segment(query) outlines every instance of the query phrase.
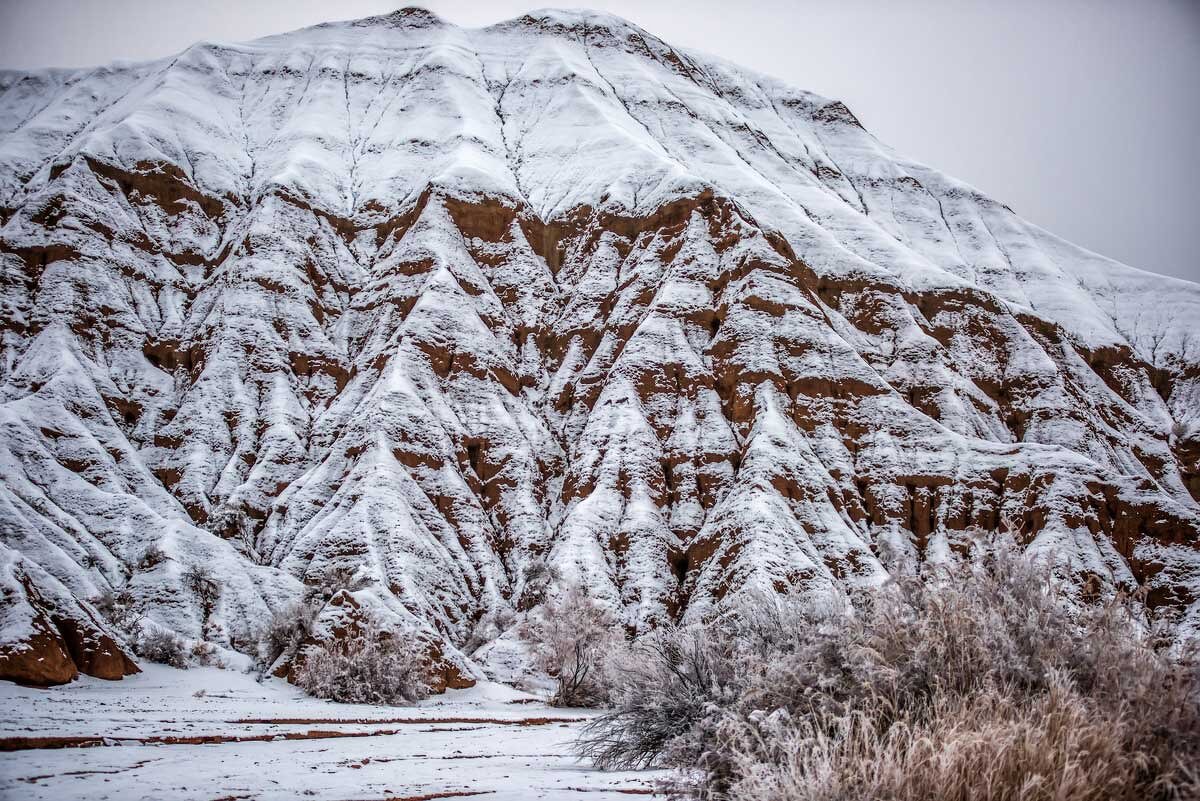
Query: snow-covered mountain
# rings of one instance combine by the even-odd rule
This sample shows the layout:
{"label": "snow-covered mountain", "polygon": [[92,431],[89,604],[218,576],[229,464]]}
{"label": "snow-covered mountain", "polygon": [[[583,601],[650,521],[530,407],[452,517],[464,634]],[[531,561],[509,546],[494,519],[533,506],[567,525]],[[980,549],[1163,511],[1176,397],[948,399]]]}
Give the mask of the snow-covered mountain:
{"label": "snow-covered mountain", "polygon": [[[438,638],[449,663],[476,672],[508,620],[555,588],[579,582],[636,630],[669,619],[693,620],[741,593],[782,592],[817,602],[839,586],[883,582],[882,549],[944,559],[964,529],[1012,526],[1023,543],[1052,555],[1083,593],[1139,589],[1200,625],[1200,286],[1126,267],[1057,239],[966,184],[897,155],[866,132],[845,106],[711,57],[677,49],[619,18],[587,12],[542,11],[477,31],[455,27],[419,9],[231,45],[200,43],[165,61],[0,75],[0,588],[0,675],[55,682],[82,670],[115,677],[130,669],[117,634],[89,599],[126,589],[147,619],[192,640],[245,652],[266,617],[311,586],[340,589],[338,608],[363,607]],[[220,584],[216,597],[196,589],[206,567]]]}

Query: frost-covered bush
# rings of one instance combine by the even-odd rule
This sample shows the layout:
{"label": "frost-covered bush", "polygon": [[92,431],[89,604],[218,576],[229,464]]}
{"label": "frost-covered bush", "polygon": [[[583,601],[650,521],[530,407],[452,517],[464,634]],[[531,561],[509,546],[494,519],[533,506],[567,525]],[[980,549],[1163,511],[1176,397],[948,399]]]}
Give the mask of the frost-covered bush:
{"label": "frost-covered bush", "polygon": [[581,753],[604,768],[643,768],[662,762],[683,765],[692,763],[705,752],[711,739],[714,716],[736,702],[744,688],[735,656],[736,643],[719,630],[664,628],[639,640],[609,663],[607,692],[614,709],[589,724],[579,742]]}
{"label": "frost-covered bush", "polygon": [[556,690],[551,700],[551,705],[573,707],[595,707],[607,702],[609,689],[606,665],[608,657],[624,645],[624,639],[617,623],[607,609],[576,587],[572,587],[530,612],[518,631],[520,636],[529,646],[537,667],[556,680]]}
{"label": "frost-covered bush", "polygon": [[260,665],[263,670],[267,669],[282,656],[294,656],[305,641],[311,635],[317,612],[317,606],[301,601],[296,601],[274,612],[259,634],[258,650]]}
{"label": "frost-covered bush", "polygon": [[363,636],[333,641],[307,650],[295,677],[296,684],[311,695],[343,703],[405,705],[426,697],[429,693],[429,659],[420,642],[405,636],[374,632]]}
{"label": "frost-covered bush", "polygon": [[352,593],[370,586],[374,582],[370,575],[362,571],[359,566],[345,565],[328,566],[316,579],[310,581],[307,591],[308,598],[313,602],[326,601],[342,590]]}
{"label": "frost-covered bush", "polygon": [[101,615],[115,628],[123,635],[128,636],[132,634],[140,617],[140,612],[134,596],[127,589],[117,590],[110,590],[105,591],[91,600],[92,604]]}
{"label": "frost-covered bush", "polygon": [[1076,610],[1063,601],[1045,569],[1027,560],[1010,545],[982,547],[963,563],[897,579],[889,586],[815,615],[744,610],[690,631],[665,632],[636,647],[644,656],[616,675],[615,708],[588,725],[580,749],[606,768],[655,764],[694,768],[695,783],[677,789],[697,797],[776,801],[995,799],[1183,799],[1200,793],[1200,679],[1194,659],[1169,653],[1141,623],[1143,615],[1122,600]]}
{"label": "frost-covered bush", "polygon": [[550,587],[559,578],[558,573],[553,566],[549,565],[543,560],[537,560],[528,565],[524,570],[523,583],[518,607],[520,611],[527,611],[544,602]]}
{"label": "frost-covered bush", "polygon": [[132,639],[133,650],[139,656],[149,661],[163,664],[182,669],[189,667],[188,650],[183,640],[166,630],[142,627]]}
{"label": "frost-covered bush", "polygon": [[193,644],[188,652],[188,658],[189,664],[194,664],[205,666],[222,668],[226,667],[226,663],[222,658],[217,648],[210,643],[201,641]]}

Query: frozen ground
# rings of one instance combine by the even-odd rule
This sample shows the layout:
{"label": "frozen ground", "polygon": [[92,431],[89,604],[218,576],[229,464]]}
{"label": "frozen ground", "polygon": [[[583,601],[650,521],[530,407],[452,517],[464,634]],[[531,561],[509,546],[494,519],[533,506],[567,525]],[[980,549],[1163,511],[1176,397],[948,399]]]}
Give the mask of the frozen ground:
{"label": "frozen ground", "polygon": [[[209,668],[181,670],[148,664],[144,673],[115,683],[85,677],[67,686],[42,691],[0,682],[0,799],[297,799],[430,799],[486,795],[493,799],[580,799],[600,801],[650,793],[657,773],[601,773],[571,756],[570,744],[586,712],[552,709],[504,685],[489,684],[432,698],[411,709],[335,704],[309,699],[278,679],[259,684],[249,675]],[[104,745],[61,747],[45,738],[105,738]]]}

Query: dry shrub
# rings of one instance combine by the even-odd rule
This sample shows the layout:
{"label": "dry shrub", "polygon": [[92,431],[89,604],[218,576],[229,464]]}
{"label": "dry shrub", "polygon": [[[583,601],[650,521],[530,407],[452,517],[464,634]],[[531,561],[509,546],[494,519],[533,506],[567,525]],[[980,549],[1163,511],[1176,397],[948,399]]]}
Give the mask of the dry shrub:
{"label": "dry shrub", "polygon": [[136,600],[128,589],[116,590],[108,589],[91,600],[92,605],[108,622],[124,636],[129,636],[135,629],[141,616]]}
{"label": "dry shrub", "polygon": [[414,639],[389,633],[373,632],[355,637],[334,641],[309,648],[295,676],[295,683],[312,696],[343,703],[399,705],[409,704],[428,696],[430,667],[425,649]]}
{"label": "dry shrub", "polygon": [[189,664],[193,664],[210,667],[225,668],[226,664],[216,647],[208,642],[201,641],[193,644],[188,651],[188,660]]}
{"label": "dry shrub", "polygon": [[306,595],[309,601],[315,604],[328,600],[341,591],[352,593],[372,585],[375,579],[360,565],[340,564],[327,566],[317,577],[310,577],[310,582],[306,589]]}
{"label": "dry shrub", "polygon": [[149,571],[153,569],[164,562],[169,558],[158,544],[151,544],[139,555],[137,564],[139,569],[143,571]]}
{"label": "dry shrub", "polygon": [[604,768],[640,769],[664,762],[683,766],[695,763],[712,743],[714,717],[737,701],[741,690],[734,640],[717,629],[715,636],[700,629],[663,628],[643,638],[624,651],[616,653],[607,666],[608,694],[615,708],[588,726],[578,743],[580,753]]}
{"label": "dry shrub", "polygon": [[551,705],[569,707],[595,707],[607,702],[609,687],[605,668],[608,655],[624,644],[624,639],[615,620],[606,608],[589,597],[579,588],[571,587],[530,613],[519,629],[519,636],[529,645],[536,665],[556,680],[556,691],[550,701]]}
{"label": "dry shrub", "polygon": [[764,801],[895,801],[1180,799],[1200,796],[1200,679],[1193,659],[1169,653],[1139,622],[1142,615],[1121,601],[1071,612],[1045,571],[1005,544],[978,545],[971,559],[918,576],[905,577],[850,604],[815,614],[746,609],[691,632],[663,632],[635,672],[619,675],[616,707],[587,726],[580,749],[606,768],[655,764],[699,769],[675,789],[686,796]]}
{"label": "dry shrub", "polygon": [[135,653],[146,660],[182,669],[187,669],[190,665],[186,645],[183,640],[166,630],[142,626],[132,638],[132,646]]}
{"label": "dry shrub", "polygon": [[303,601],[295,601],[275,611],[260,632],[258,645],[259,667],[264,671],[268,669],[282,656],[293,657],[312,633],[314,622],[318,611],[316,607]]}

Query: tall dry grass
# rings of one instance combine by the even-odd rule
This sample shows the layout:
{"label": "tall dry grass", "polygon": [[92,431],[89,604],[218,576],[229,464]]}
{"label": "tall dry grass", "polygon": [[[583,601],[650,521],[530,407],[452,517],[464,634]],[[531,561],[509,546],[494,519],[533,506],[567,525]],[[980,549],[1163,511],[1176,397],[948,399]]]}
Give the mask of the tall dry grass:
{"label": "tall dry grass", "polygon": [[[936,693],[920,723],[903,716],[885,728],[878,724],[889,710],[866,706],[845,715],[813,721],[805,720],[775,731],[731,724],[724,746],[731,758],[729,781],[721,793],[729,798],[762,801],[846,801],[850,799],[887,799],[897,801],[1065,801],[1198,797],[1194,767],[1169,755],[1169,744],[1140,740],[1130,711],[1098,708],[1070,687],[1066,679],[1055,677],[1046,692],[1025,700],[1009,688],[994,688],[967,696]],[[690,791],[700,795],[713,788],[696,785]]]}
{"label": "tall dry grass", "polygon": [[1067,603],[1045,568],[1029,561],[1010,544],[980,543],[969,560],[895,580],[890,586],[819,614],[767,605],[747,608],[695,630],[662,632],[636,646],[627,671],[612,671],[614,708],[590,724],[580,741],[580,751],[605,767],[669,765],[686,769],[673,789],[679,794],[700,798],[766,801],[1002,801],[1019,799],[1069,801],[1200,798],[1200,682],[1194,658],[1174,651],[1145,624],[1144,613],[1123,600],[1082,608]]}

